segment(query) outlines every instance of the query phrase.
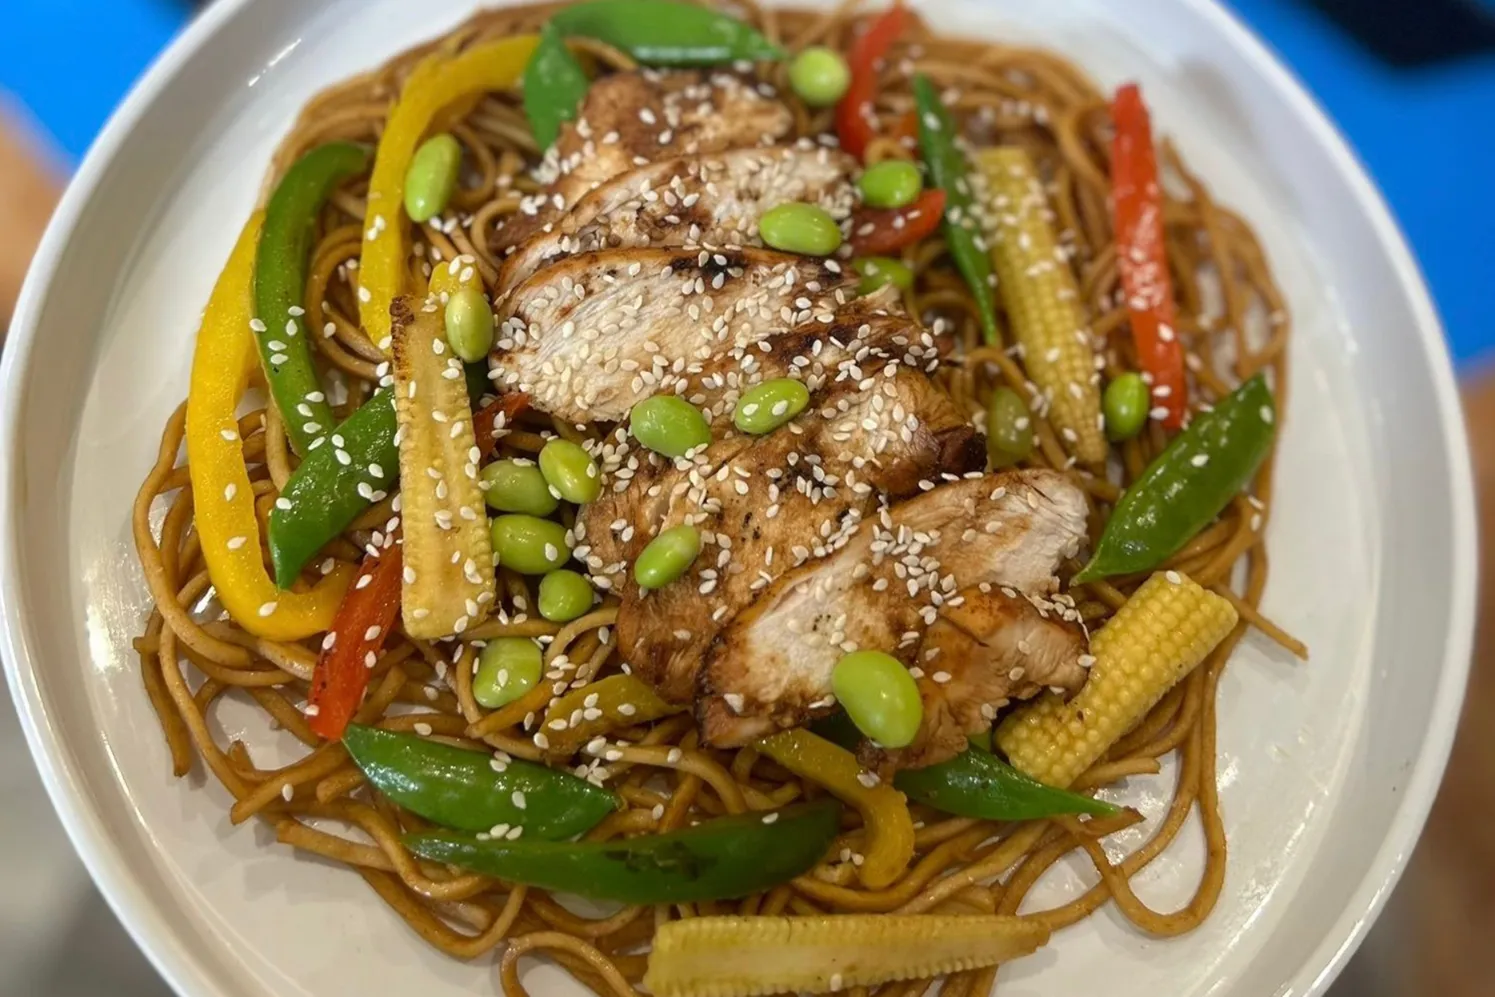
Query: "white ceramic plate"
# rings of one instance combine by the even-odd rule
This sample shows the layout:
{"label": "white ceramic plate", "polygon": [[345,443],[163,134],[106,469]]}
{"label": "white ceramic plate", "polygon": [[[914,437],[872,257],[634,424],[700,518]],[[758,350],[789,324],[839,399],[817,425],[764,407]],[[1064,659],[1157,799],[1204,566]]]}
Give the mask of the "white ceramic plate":
{"label": "white ceramic plate", "polygon": [[[1313,662],[1299,665],[1256,638],[1239,650],[1221,689],[1220,779],[1232,853],[1225,890],[1212,919],[1197,933],[1167,942],[1140,937],[1110,911],[1060,935],[1045,952],[1004,970],[1004,994],[1037,997],[1104,987],[1109,997],[1319,993],[1350,954],[1399,874],[1434,795],[1454,729],[1471,640],[1475,534],[1463,428],[1437,319],[1415,267],[1384,206],[1328,121],[1256,40],[1207,0],[1112,4],[1099,0],[929,0],[924,10],[948,29],[1049,45],[1077,59],[1104,83],[1142,79],[1159,121],[1220,196],[1258,226],[1297,324],[1266,608],[1312,645]],[[265,827],[230,828],[223,793],[174,780],[128,644],[146,613],[147,599],[129,538],[129,502],[153,455],[161,422],[184,394],[196,317],[258,188],[270,150],[311,94],[461,20],[472,0],[226,0],[210,8],[138,86],[83,165],[39,253],[4,360],[0,501],[0,574],[6,666],[35,756],[74,842],[125,924],[179,991],[192,997],[284,997],[419,993],[429,997],[495,992],[491,966],[455,963],[428,950],[350,874],[265,844]],[[1185,901],[1202,848],[1192,831],[1144,876],[1143,896],[1163,905]],[[1082,877],[1067,868],[1042,885],[1051,898],[1074,890]],[[574,993],[557,973],[535,969],[536,992]],[[1157,787],[1141,779],[1128,792],[1156,805]]]}

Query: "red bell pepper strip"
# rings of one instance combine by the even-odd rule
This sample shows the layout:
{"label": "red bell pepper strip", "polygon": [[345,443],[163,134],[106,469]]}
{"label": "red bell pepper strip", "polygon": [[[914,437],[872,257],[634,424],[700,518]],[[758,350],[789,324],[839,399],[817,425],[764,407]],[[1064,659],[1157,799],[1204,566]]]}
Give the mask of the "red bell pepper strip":
{"label": "red bell pepper strip", "polygon": [[858,255],[890,255],[922,240],[935,232],[942,224],[946,200],[946,192],[937,188],[924,191],[912,204],[896,209],[860,209],[853,216],[850,244]]}
{"label": "red bell pepper strip", "polygon": [[521,392],[504,394],[473,414],[475,443],[484,457],[490,456],[497,445],[498,437],[495,431],[495,425],[498,415],[504,415],[504,426],[511,426],[515,418],[529,407],[529,395]]}
{"label": "red bell pepper strip", "polygon": [[400,610],[403,567],[402,548],[396,537],[388,545],[366,559],[337,612],[313,673],[307,713],[308,727],[327,740],[339,740],[361,704],[367,686],[370,664],[383,646]]}
{"label": "red bell pepper strip", "polygon": [[912,21],[909,11],[899,2],[877,17],[853,43],[848,57],[851,79],[846,93],[836,107],[836,128],[842,148],[860,159],[864,157],[868,146],[877,135],[874,107],[878,82],[878,64]]}
{"label": "red bell pepper strip", "polygon": [[1136,84],[1127,84],[1118,89],[1111,109],[1115,131],[1111,164],[1118,263],[1136,349],[1142,370],[1150,377],[1153,409],[1166,429],[1180,429],[1187,409],[1184,352],[1176,334],[1176,309],[1166,253],[1162,197],[1148,111]]}

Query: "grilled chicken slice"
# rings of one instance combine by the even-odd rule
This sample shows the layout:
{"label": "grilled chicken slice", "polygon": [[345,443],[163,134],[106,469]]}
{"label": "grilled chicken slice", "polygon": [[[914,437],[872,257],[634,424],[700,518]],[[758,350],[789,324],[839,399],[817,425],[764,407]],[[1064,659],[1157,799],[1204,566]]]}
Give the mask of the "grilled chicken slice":
{"label": "grilled chicken slice", "polygon": [[704,740],[715,746],[739,746],[778,728],[798,725],[832,706],[830,674],[840,654],[859,648],[885,649],[914,665],[927,631],[951,608],[960,608],[962,591],[982,584],[1037,598],[1055,591],[1057,564],[1077,551],[1085,535],[1087,505],[1083,493],[1058,472],[1030,469],[952,482],[875,514],[835,556],[806,565],[780,579],[720,632],[710,650],[698,681],[697,714]]}
{"label": "grilled chicken slice", "polygon": [[547,231],[534,235],[503,263],[494,292],[498,298],[548,263],[563,257],[600,249],[652,246],[758,246],[757,221],[767,209],[786,202],[817,203],[839,222],[848,219],[856,199],[850,177],[857,165],[852,156],[805,141],[794,146],[738,149],[720,153],[668,158],[620,174],[585,196]]}
{"label": "grilled chicken slice", "polygon": [[[655,455],[634,453],[613,477],[627,486],[586,507],[577,524],[587,546],[582,552],[597,584],[622,595],[617,632],[629,664],[671,700],[690,701],[705,651],[719,629],[779,577],[810,561],[831,556],[851,538],[882,495],[909,495],[927,483],[977,470],[986,460],[981,439],[944,393],[920,373],[898,368],[864,389],[853,381],[832,385],[818,404],[824,415],[796,422],[762,438],[732,436],[714,443],[694,459],[668,463]],[[683,580],[644,596],[632,582],[626,570],[658,531],[689,522],[703,532],[704,552]],[[607,452],[604,467],[618,467],[620,455]]]}
{"label": "grilled chicken slice", "polygon": [[519,211],[494,230],[489,246],[497,254],[505,253],[550,225],[596,186],[620,174],[656,159],[776,144],[789,135],[794,125],[793,114],[770,85],[746,75],[725,71],[642,71],[616,73],[597,80],[590,85],[576,121],[563,126],[538,175],[547,188],[522,202]]}

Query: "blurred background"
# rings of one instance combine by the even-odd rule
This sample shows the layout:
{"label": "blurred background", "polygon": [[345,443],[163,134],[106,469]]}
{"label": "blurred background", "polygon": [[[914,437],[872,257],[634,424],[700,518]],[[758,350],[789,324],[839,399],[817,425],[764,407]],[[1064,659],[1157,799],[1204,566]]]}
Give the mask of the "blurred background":
{"label": "blurred background", "polygon": [[[1495,327],[1487,300],[1495,282],[1495,198],[1487,191],[1495,159],[1495,0],[1228,0],[1231,7],[1279,52],[1340,125],[1387,196],[1432,286],[1462,380],[1470,423],[1486,544],[1483,577],[1495,577],[1495,378]],[[132,83],[194,13],[189,0],[0,0],[0,207],[0,338],[30,255],[61,186]],[[1435,813],[1408,874],[1370,938],[1333,992],[1333,997],[1459,997],[1495,994],[1495,984],[1481,959],[1495,933],[1495,752],[1488,741],[1476,744],[1475,733],[1495,726],[1495,626],[1482,627],[1461,735]],[[88,882],[45,798],[6,698],[0,705],[0,752],[13,761],[0,772],[0,994],[34,997],[170,997]],[[1485,597],[1482,619],[1495,625],[1495,601]]]}

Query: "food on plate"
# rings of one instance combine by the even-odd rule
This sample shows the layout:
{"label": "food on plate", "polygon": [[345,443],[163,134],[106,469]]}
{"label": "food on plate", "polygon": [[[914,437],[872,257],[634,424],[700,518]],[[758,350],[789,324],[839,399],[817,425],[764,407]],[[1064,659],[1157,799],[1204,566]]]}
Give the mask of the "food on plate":
{"label": "food on plate", "polygon": [[[496,10],[312,100],[273,159],[264,201],[242,225],[197,329],[190,383],[135,503],[134,534],[155,606],[136,646],[177,776],[202,763],[228,793],[232,822],[264,821],[280,842],[351,867],[422,939],[461,959],[499,953],[499,987],[519,995],[518,958],[542,951],[598,993],[754,995],[788,991],[986,994],[999,964],[1029,953],[1110,900],[1142,931],[1172,936],[1202,922],[1222,888],[1226,847],[1215,785],[1215,697],[1222,669],[1248,626],[1300,656],[1307,650],[1261,613],[1274,453],[1286,380],[1288,321],[1257,239],[1154,134],[1140,88],[1126,83],[1108,100],[1076,67],[1046,52],[953,37],[906,8],[726,12],[669,0],[611,0]],[[1197,812],[1209,849],[1194,899],[1180,912],[1154,912],[1129,887]],[[213,713],[239,696],[305,748],[289,765],[274,765],[252,734],[224,739]],[[1046,911],[1024,901],[1045,870],[1072,853],[1099,870],[1088,892]],[[1146,816],[1106,791],[1178,752],[1167,809]],[[1119,858],[1108,836],[1154,817],[1145,841]]]}

